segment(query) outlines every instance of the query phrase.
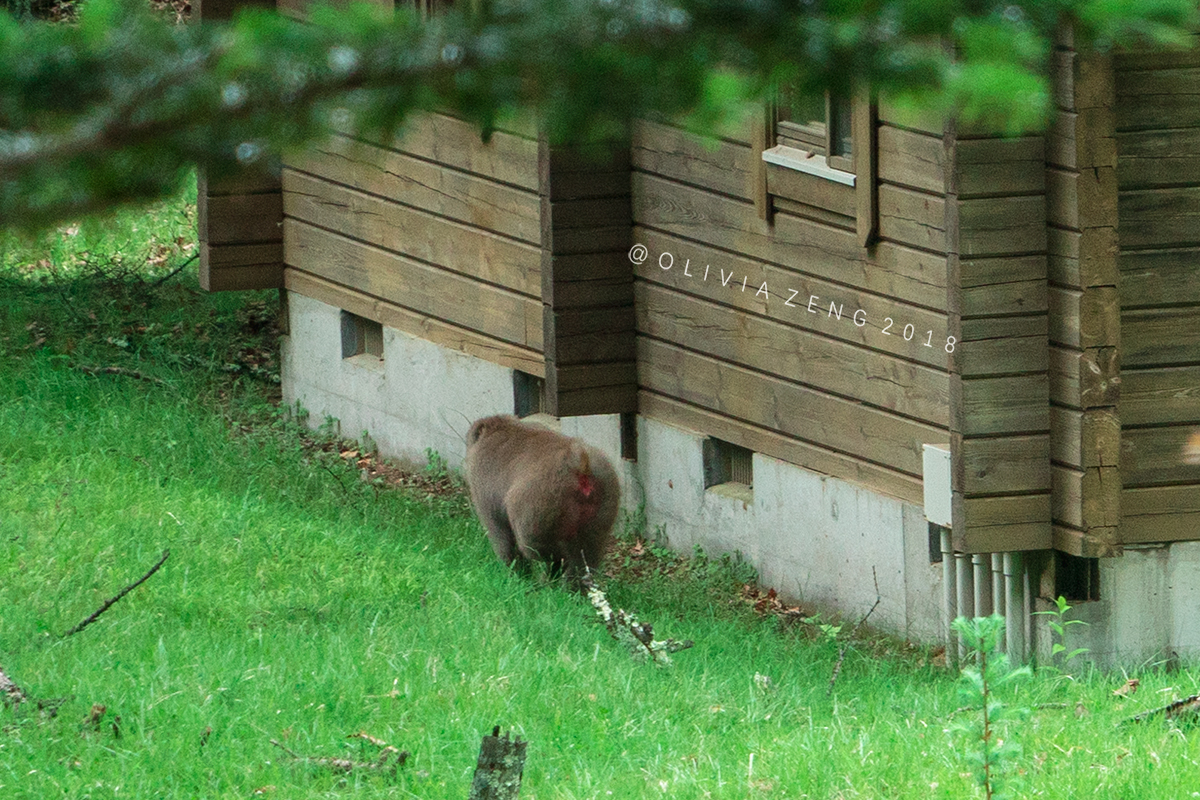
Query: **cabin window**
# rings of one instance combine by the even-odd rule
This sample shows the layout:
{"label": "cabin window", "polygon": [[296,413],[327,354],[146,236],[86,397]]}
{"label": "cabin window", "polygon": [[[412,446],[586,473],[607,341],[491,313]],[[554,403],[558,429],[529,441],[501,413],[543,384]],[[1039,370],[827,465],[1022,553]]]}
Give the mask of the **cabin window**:
{"label": "cabin window", "polygon": [[776,210],[806,217],[834,226],[856,231],[860,245],[867,246],[874,240],[877,226],[877,203],[874,170],[876,139],[876,114],[868,94],[862,93],[854,97],[829,93],[818,96],[802,96],[782,88],[765,116],[757,142],[759,178],[755,201],[761,218],[771,222]]}
{"label": "cabin window", "polygon": [[1060,551],[1055,551],[1054,591],[1056,597],[1061,596],[1073,603],[1095,601],[1100,599],[1100,578],[1099,559],[1074,556]]}
{"label": "cabin window", "polygon": [[545,384],[544,379],[518,370],[513,370],[514,414],[518,417],[523,417],[542,412],[544,408],[544,401]]}
{"label": "cabin window", "polygon": [[829,93],[816,97],[797,96],[780,90],[774,109],[775,147],[806,153],[805,162],[817,157],[822,157],[827,168],[852,175],[854,171],[853,156],[854,147],[852,114],[853,102],[847,97]]}
{"label": "cabin window", "polygon": [[752,468],[753,452],[746,448],[715,438],[708,438],[703,445],[703,461],[705,489],[726,484],[735,484],[749,488],[753,488],[753,473]]}
{"label": "cabin window", "polygon": [[382,324],[346,311],[341,311],[341,342],[343,359],[364,355],[372,356],[380,362],[384,358]]}

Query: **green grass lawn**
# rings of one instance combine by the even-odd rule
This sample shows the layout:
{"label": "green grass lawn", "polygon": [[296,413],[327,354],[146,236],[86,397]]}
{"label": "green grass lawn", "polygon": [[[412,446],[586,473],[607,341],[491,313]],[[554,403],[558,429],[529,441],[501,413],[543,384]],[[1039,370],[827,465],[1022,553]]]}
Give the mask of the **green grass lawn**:
{"label": "green grass lawn", "polygon": [[[194,265],[168,277],[195,249],[186,197],[157,209],[63,230],[38,241],[0,241],[0,668],[37,701],[0,709],[0,798],[242,798],[383,797],[466,798],[481,736],[498,724],[529,740],[523,798],[981,798],[965,753],[973,745],[957,728],[977,715],[959,709],[956,675],[923,650],[871,636],[853,642],[831,696],[826,694],[839,646],[810,625],[757,616],[739,594],[745,571],[724,561],[673,561],[651,547],[625,548],[606,584],[614,604],[634,609],[662,635],[695,640],[666,670],[635,662],[608,635],[583,597],[515,577],[498,564],[460,494],[400,489],[361,479],[358,465],[278,411],[273,293],[208,296],[196,290]],[[1194,669],[1169,673],[1145,668],[1139,693],[1125,700],[1110,694],[1127,676],[1090,673],[1073,679],[1048,669],[1001,698],[1032,710],[1027,724],[1000,732],[1024,748],[1009,767],[1020,779],[1019,798],[1184,798],[1200,791],[1198,732],[1163,722],[1118,727],[1128,715],[1199,691]],[[380,752],[360,731],[412,753],[400,771],[336,773],[321,763],[294,761],[273,739],[302,756],[370,761]],[[60,636],[148,569],[169,548],[164,568],[76,636]]]}

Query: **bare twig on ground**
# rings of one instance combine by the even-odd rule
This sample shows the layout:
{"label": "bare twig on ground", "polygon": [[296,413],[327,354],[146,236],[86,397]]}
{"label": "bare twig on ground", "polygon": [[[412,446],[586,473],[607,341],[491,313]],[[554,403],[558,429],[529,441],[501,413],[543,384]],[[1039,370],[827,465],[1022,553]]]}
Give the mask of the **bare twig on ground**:
{"label": "bare twig on ground", "polygon": [[5,704],[10,705],[14,707],[29,699],[28,695],[24,690],[8,677],[1,667],[0,670],[0,695],[3,699]]}
{"label": "bare twig on ground", "polygon": [[398,768],[403,766],[410,755],[408,751],[402,751],[392,746],[388,745],[383,748],[378,759],[372,762],[361,762],[343,758],[329,757],[311,757],[298,754],[276,740],[271,739],[270,743],[281,749],[295,760],[327,768],[334,771],[349,773],[357,769],[362,770],[387,770],[393,775]]}
{"label": "bare twig on ground", "polygon": [[1146,711],[1124,720],[1124,724],[1131,723],[1139,723],[1160,715],[1168,719],[1187,717],[1194,720],[1200,717],[1200,693],[1171,703],[1164,706]]}
{"label": "bare twig on ground", "polygon": [[655,640],[652,627],[649,623],[639,623],[634,615],[622,609],[613,610],[604,593],[595,583],[589,571],[581,581],[588,598],[613,637],[629,647],[635,658],[650,660],[659,665],[667,665],[672,663],[668,654],[690,648],[694,643],[690,640],[679,641],[673,639]]}
{"label": "bare twig on ground", "polygon": [[85,365],[74,365],[74,369],[90,375],[108,374],[125,376],[138,380],[154,383],[163,386],[168,386],[168,383],[160,379],[137,371],[117,366],[97,367],[93,367]]}
{"label": "bare twig on ground", "polygon": [[150,285],[150,289],[156,289],[179,273],[189,264],[198,258],[198,254],[194,254],[186,259],[171,272],[160,278]]}
{"label": "bare twig on ground", "polygon": [[835,663],[827,690],[827,696],[831,696],[846,655],[855,636],[881,602],[881,595],[879,590],[876,570],[874,566],[872,570],[877,597],[870,609],[858,622],[850,632],[841,645],[837,659]]}
{"label": "bare twig on ground", "polygon": [[344,494],[348,494],[348,489],[346,485],[338,474],[334,472],[332,468],[326,464],[318,457],[314,461],[316,465],[330,474],[337,482]]}
{"label": "bare twig on ground", "polygon": [[108,600],[90,616],[62,635],[61,639],[66,638],[81,631],[98,619],[104,612],[131,591],[139,586],[147,580],[157,571],[161,568],[169,556],[169,550],[164,550],[162,557],[156,564],[139,579],[125,587],[113,597]]}

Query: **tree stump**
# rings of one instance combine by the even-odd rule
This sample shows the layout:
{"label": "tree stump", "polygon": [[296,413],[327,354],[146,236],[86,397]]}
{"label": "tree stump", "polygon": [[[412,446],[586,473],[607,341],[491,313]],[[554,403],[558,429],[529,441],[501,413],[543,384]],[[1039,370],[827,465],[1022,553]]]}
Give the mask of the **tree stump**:
{"label": "tree stump", "polygon": [[510,740],[508,732],[501,739],[499,726],[495,726],[491,735],[485,735],[482,740],[481,747],[468,800],[516,800],[519,794],[527,743],[518,738]]}

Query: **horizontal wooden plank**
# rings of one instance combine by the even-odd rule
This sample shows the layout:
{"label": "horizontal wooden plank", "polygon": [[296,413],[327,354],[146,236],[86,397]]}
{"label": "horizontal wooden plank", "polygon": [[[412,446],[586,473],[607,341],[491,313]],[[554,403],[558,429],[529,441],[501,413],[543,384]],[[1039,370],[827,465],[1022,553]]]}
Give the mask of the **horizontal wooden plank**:
{"label": "horizontal wooden plank", "polygon": [[482,142],[480,132],[473,124],[446,115],[430,113],[410,116],[400,134],[389,146],[418,157],[533,191],[539,191],[538,164],[538,142],[534,139],[501,131],[495,132],[487,145]]}
{"label": "horizontal wooden plank", "polygon": [[962,315],[970,317],[1008,315],[1048,311],[1046,273],[1048,268],[1046,255],[1033,255],[960,260],[960,277],[962,288]]}
{"label": "horizontal wooden plank", "polygon": [[1121,305],[1123,309],[1136,309],[1140,307],[1188,303],[1200,304],[1200,248],[1183,248],[1179,249],[1122,251],[1119,255]]}
{"label": "horizontal wooden plank", "polygon": [[752,258],[786,265],[806,273],[934,309],[945,309],[946,263],[944,257],[885,242],[877,244],[871,253],[858,245],[857,234],[787,214],[777,213],[772,226],[759,219],[752,204],[744,203],[636,172],[634,176],[634,216],[639,224]]}
{"label": "horizontal wooden plank", "polygon": [[1123,99],[1153,96],[1175,96],[1181,103],[1195,97],[1200,97],[1200,65],[1182,66],[1172,68],[1165,66],[1157,69],[1121,70],[1116,75],[1116,89],[1118,97]]}
{"label": "horizontal wooden plank", "polygon": [[[1144,95],[1134,94],[1119,94],[1114,108],[1116,132],[1121,132],[1156,129],[1194,128],[1200,126],[1200,97],[1177,94]],[[1119,80],[1117,86],[1121,90],[1123,81]]]}
{"label": "horizontal wooden plank", "polygon": [[251,194],[214,196],[198,195],[198,229],[201,241],[211,245],[234,244],[255,244],[281,241],[282,235],[280,226],[283,216],[281,194],[277,191],[264,194]]}
{"label": "horizontal wooden plank", "polygon": [[1140,189],[1200,183],[1200,128],[1184,129],[1139,131],[1121,133],[1116,136],[1119,155],[1117,175],[1121,190]]}
{"label": "horizontal wooden plank", "polygon": [[1136,310],[1124,312],[1121,316],[1121,362],[1123,368],[1179,365],[1194,363],[1200,359],[1200,327],[1196,323],[1198,310],[1193,307]]}
{"label": "horizontal wooden plank", "polygon": [[856,212],[856,192],[855,187],[833,181],[823,176],[811,174],[773,163],[765,163],[768,193],[799,203],[809,205],[852,219]]}
{"label": "horizontal wooden plank", "polygon": [[557,283],[584,282],[606,280],[631,279],[632,269],[627,252],[609,252],[570,254],[553,254],[543,250],[542,256],[543,282],[543,296],[548,291],[547,280]]}
{"label": "horizontal wooden plank", "polygon": [[959,201],[959,246],[962,257],[974,257],[1045,252],[1047,248],[1046,233],[1046,201],[1043,195],[972,199]]}
{"label": "horizontal wooden plank", "polygon": [[635,237],[648,248],[649,258],[636,268],[636,276],[731,307],[725,312],[737,318],[737,309],[762,314],[782,323],[873,350],[880,351],[943,370],[948,368],[945,315],[918,308],[770,264],[740,257],[646,228],[637,228]]}
{"label": "horizontal wooden plank", "polygon": [[915,422],[898,416],[721,361],[643,337],[638,340],[639,381],[642,388],[695,405],[861,459],[879,463],[915,476],[922,472],[922,443],[945,440],[946,430],[934,426]]}
{"label": "horizontal wooden plank", "polygon": [[363,192],[541,246],[541,210],[538,194],[416,158],[396,151],[334,135],[328,142],[304,150],[289,166],[327,180],[347,185]]}
{"label": "horizontal wooden plank", "polygon": [[295,269],[285,269],[284,282],[287,289],[318,300],[431,342],[443,347],[465,353],[484,360],[540,377],[545,375],[545,362],[540,352],[496,339],[367,295]]}
{"label": "horizontal wooden plank", "polygon": [[1084,528],[1083,513],[1083,482],[1085,471],[1081,468],[1072,466],[1055,464],[1052,468],[1052,490],[1051,497],[1052,519],[1055,524],[1073,528],[1082,532]]}
{"label": "horizontal wooden plank", "polygon": [[552,398],[549,413],[557,417],[580,416],[603,414],[613,414],[637,411],[638,390],[636,384],[620,384],[622,385],[606,386],[601,389],[593,388],[560,391]]}
{"label": "horizontal wooden plank", "polygon": [[391,202],[288,170],[284,174],[284,211],[290,217],[432,264],[463,275],[491,283],[541,299],[541,249]]}
{"label": "horizontal wooden plank", "polygon": [[[568,309],[588,307],[633,305],[633,281],[627,277],[621,277],[582,281],[553,281],[542,298],[544,303],[557,309]],[[628,261],[623,254],[615,254],[615,258],[622,260],[628,265]]]}
{"label": "horizontal wooden plank", "polygon": [[209,292],[256,290],[282,287],[283,263],[279,261],[274,263],[222,268],[215,268],[202,262],[200,266],[198,283],[201,289]]}
{"label": "horizontal wooden plank", "polygon": [[543,306],[547,326],[553,326],[557,336],[573,336],[587,334],[606,334],[634,332],[636,325],[633,306],[626,306],[602,308],[587,307],[571,309],[559,309],[548,306]]}
{"label": "horizontal wooden plank", "polygon": [[1122,73],[1138,70],[1150,70],[1173,69],[1188,67],[1200,67],[1200,48],[1196,44],[1198,37],[1194,34],[1191,38],[1192,47],[1176,47],[1132,52],[1126,51],[1113,53],[1114,68],[1117,72],[1117,81],[1122,80]]}
{"label": "horizontal wooden plank", "polygon": [[243,169],[218,178],[211,178],[203,171],[199,171],[197,177],[198,195],[220,196],[225,195],[246,195],[276,193],[280,192],[280,175],[253,169]]}
{"label": "horizontal wooden plank", "polygon": [[648,121],[638,121],[633,125],[632,148],[632,162],[635,169],[701,187],[730,196],[749,201],[753,198],[752,188],[758,166],[752,162],[754,154],[751,147],[716,138],[703,138],[680,128]]}
{"label": "horizontal wooden plank", "polygon": [[1151,543],[1177,541],[1188,541],[1200,539],[1200,484],[1194,483],[1188,485],[1169,486],[1148,488],[1124,488],[1121,498],[1122,521],[1120,529],[1122,541],[1126,544]]}
{"label": "horizontal wooden plank", "polygon": [[544,229],[543,247],[545,251],[555,256],[618,252],[626,254],[632,245],[630,223],[626,221],[619,224],[606,227],[559,228]]}
{"label": "horizontal wooden plank", "polygon": [[1083,558],[1102,558],[1118,556],[1122,553],[1121,545],[1115,541],[1120,529],[1093,533],[1071,528],[1064,525],[1054,524],[1052,528],[1053,546],[1055,550]]}
{"label": "horizontal wooden plank", "polygon": [[1157,248],[1200,244],[1200,186],[1121,191],[1119,195],[1119,237],[1122,248],[1152,247]]}
{"label": "horizontal wooden plank", "polygon": [[637,314],[639,333],[704,352],[716,358],[795,381],[805,385],[943,427],[949,425],[949,378],[946,373],[839,341],[813,335],[804,330],[714,304],[658,284],[639,282],[637,288]]}
{"label": "horizontal wooden plank", "polygon": [[1041,136],[1009,138],[959,139],[954,146],[958,173],[958,196],[962,199],[1042,193],[1045,189],[1045,139]]}
{"label": "horizontal wooden plank", "polygon": [[1028,436],[1009,436],[983,439],[964,437],[961,447],[964,470],[962,490],[965,496],[1049,491],[1051,485],[1049,453],[1050,446],[1048,433]]}
{"label": "horizontal wooden plank", "polygon": [[614,197],[561,200],[543,203],[541,219],[543,233],[548,233],[551,229],[556,234],[566,229],[586,229],[590,231],[618,226],[630,226],[632,217],[631,200],[628,194]]}
{"label": "horizontal wooden plank", "polygon": [[629,195],[631,191],[630,172],[626,170],[618,172],[571,173],[559,172],[550,173],[543,180],[542,194],[556,201],[603,198]]}
{"label": "horizontal wooden plank", "polygon": [[1193,424],[1181,424],[1168,427],[1123,429],[1121,437],[1121,471],[1124,486],[1129,487],[1185,483],[1200,483],[1200,465],[1185,463],[1184,458],[1185,447],[1190,437],[1200,430],[1200,419]]}
{"label": "horizontal wooden plank", "polygon": [[1027,372],[1041,372],[1047,369],[1047,317],[1044,313],[1026,316],[990,317],[961,320],[962,341],[954,345],[960,371],[964,377]]}
{"label": "horizontal wooden plank", "polygon": [[547,371],[547,380],[554,380],[560,392],[628,385],[636,390],[637,376],[637,366],[635,362],[610,362],[606,363],[563,365],[550,361]]}
{"label": "horizontal wooden plank", "polygon": [[923,490],[920,478],[783,435],[774,430],[733,419],[710,410],[647,391],[640,391],[638,400],[639,412],[643,416],[721,439],[762,454],[820,473],[846,480],[869,489],[919,505],[923,504]]}
{"label": "horizontal wooden plank", "polygon": [[955,538],[954,546],[957,551],[968,553],[982,553],[1041,550],[1051,547],[1050,494],[1043,494],[972,498],[963,500],[964,520],[963,536]]}
{"label": "horizontal wooden plank", "polygon": [[878,129],[877,156],[878,179],[882,182],[902,186],[932,194],[945,195],[945,165],[946,159],[945,144],[940,132],[935,136],[881,124]]}
{"label": "horizontal wooden plank", "polygon": [[939,195],[933,195],[882,183],[878,188],[879,235],[883,239],[927,250],[942,252],[946,251],[945,219],[946,211],[944,198]]}
{"label": "horizontal wooden plank", "polygon": [[1048,404],[1049,400],[1048,378],[1045,372],[1031,374],[990,378],[971,378],[962,380],[962,397],[964,413],[963,432],[965,436],[989,435],[1007,433],[1036,433],[1049,430]]}
{"label": "horizontal wooden plank", "polygon": [[240,245],[219,245],[201,244],[199,271],[199,286],[206,291],[235,291],[283,287],[283,250],[282,241],[266,244]]}
{"label": "horizontal wooden plank", "polygon": [[289,266],[412,311],[422,316],[435,317],[464,328],[535,350],[542,349],[542,305],[539,301],[398,255],[289,218],[285,224],[285,260]]}
{"label": "horizontal wooden plank", "polygon": [[1127,426],[1156,425],[1185,422],[1194,422],[1200,420],[1200,366],[1194,366],[1154,369],[1124,369],[1121,374],[1122,383],[1119,406],[1122,423]]}

